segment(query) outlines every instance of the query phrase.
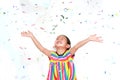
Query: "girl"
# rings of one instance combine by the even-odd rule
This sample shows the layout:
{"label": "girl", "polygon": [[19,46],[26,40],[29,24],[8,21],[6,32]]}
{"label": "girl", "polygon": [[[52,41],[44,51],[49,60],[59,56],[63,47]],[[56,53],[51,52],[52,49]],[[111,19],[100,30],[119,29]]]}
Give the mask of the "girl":
{"label": "girl", "polygon": [[49,66],[49,70],[47,80],[77,80],[76,78],[75,67],[73,61],[74,55],[77,50],[81,47],[87,43],[91,41],[100,42],[102,42],[101,37],[97,37],[96,35],[92,35],[85,39],[79,42],[71,48],[71,43],[68,37],[64,35],[59,35],[56,39],[54,45],[54,49],[55,47],[56,51],[49,50],[42,46],[41,44],[35,37],[32,33],[33,32],[27,31],[29,32],[21,32],[21,35],[25,37],[30,37],[38,49],[47,56],[48,56],[50,62]]}

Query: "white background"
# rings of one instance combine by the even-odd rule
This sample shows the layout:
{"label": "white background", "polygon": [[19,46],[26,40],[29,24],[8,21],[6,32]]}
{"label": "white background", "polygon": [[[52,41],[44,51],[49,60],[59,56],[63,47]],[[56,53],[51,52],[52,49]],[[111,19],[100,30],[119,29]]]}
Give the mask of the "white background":
{"label": "white background", "polygon": [[120,71],[120,36],[119,37],[120,31],[120,4],[119,6],[120,1],[118,0],[63,0],[0,0],[0,80],[46,80],[49,65],[49,61],[47,57],[38,50],[33,43],[29,38],[21,37],[20,32],[30,30],[36,37],[41,43],[44,46],[49,49],[53,49],[54,41],[57,35],[62,34],[63,34],[67,35],[70,39],[72,43],[72,46],[77,43],[77,42],[86,38],[90,35],[93,34],[97,34],[98,36],[102,36],[103,42],[104,43],[91,42],[87,44],[81,48],[76,52],[76,55],[74,60],[76,69],[76,72],[78,80],[120,80],[120,75],[119,77]]}

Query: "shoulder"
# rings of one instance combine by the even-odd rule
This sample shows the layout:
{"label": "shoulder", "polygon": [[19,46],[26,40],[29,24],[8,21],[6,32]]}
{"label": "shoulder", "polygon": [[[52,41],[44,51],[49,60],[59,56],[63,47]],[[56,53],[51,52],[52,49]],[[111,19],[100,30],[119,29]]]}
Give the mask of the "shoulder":
{"label": "shoulder", "polygon": [[69,50],[68,51],[72,58],[74,58],[75,54],[72,53],[71,49]]}
{"label": "shoulder", "polygon": [[50,56],[49,57],[53,56],[57,56],[56,51],[51,50],[50,52]]}

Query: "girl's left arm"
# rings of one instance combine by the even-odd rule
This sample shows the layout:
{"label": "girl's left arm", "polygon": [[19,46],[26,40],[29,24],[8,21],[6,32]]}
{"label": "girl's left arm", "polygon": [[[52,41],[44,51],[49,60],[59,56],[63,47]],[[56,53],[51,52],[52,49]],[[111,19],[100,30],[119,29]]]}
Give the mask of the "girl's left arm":
{"label": "girl's left arm", "polygon": [[96,34],[92,35],[91,35],[87,38],[79,42],[70,49],[71,54],[75,54],[75,53],[78,49],[86,44],[91,41],[98,42],[102,42],[102,40],[100,36],[98,37],[97,38]]}

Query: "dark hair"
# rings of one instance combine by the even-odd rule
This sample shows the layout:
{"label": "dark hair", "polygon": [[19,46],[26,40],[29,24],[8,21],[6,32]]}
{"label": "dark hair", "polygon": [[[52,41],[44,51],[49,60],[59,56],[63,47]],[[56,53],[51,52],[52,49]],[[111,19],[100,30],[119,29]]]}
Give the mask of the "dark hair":
{"label": "dark hair", "polygon": [[[69,43],[70,47],[66,49],[68,50],[71,48],[71,42],[69,38],[65,35],[62,35],[67,39],[67,43],[68,45]],[[74,54],[71,56],[74,57],[76,55]]]}
{"label": "dark hair", "polygon": [[67,40],[67,44],[69,44],[70,46],[67,50],[71,48],[71,43],[70,39],[65,35],[63,35]]}

